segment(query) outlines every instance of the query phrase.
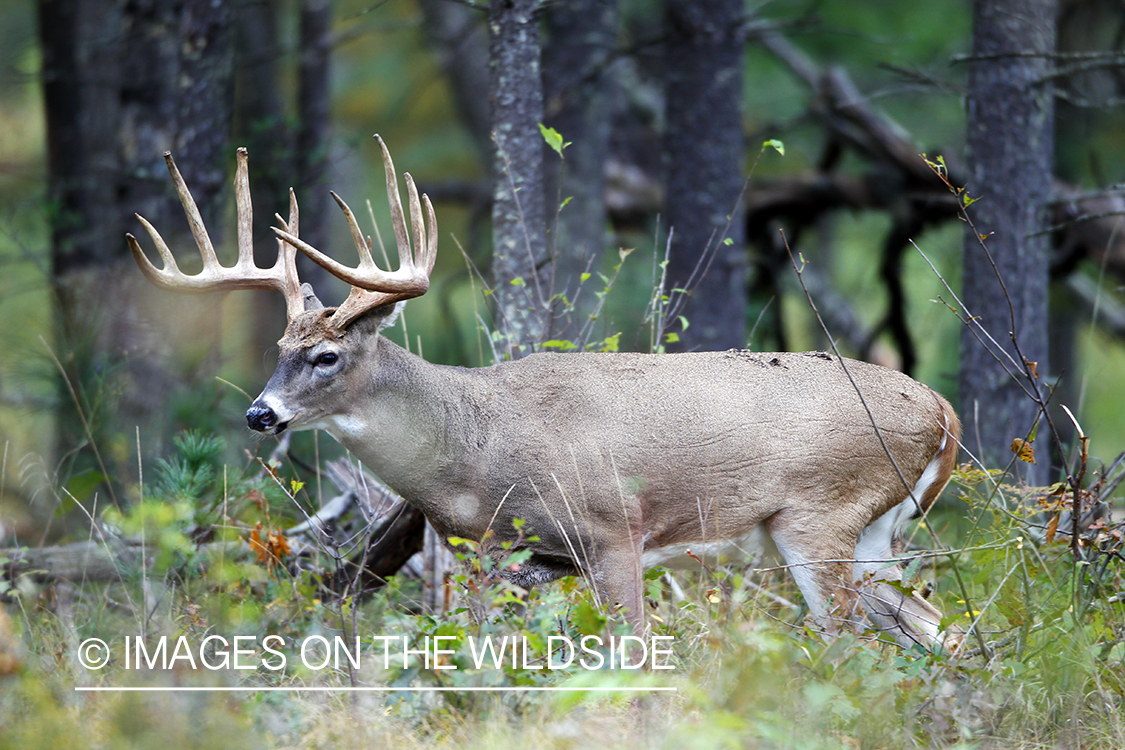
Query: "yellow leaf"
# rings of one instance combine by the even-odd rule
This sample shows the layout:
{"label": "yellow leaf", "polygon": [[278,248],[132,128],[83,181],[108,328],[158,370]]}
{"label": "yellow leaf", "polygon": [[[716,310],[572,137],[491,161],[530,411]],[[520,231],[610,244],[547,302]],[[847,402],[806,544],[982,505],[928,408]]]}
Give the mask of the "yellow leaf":
{"label": "yellow leaf", "polygon": [[1060,514],[1056,514],[1051,519],[1048,524],[1045,536],[1045,541],[1048,545],[1053,541],[1056,535],[1058,525],[1060,518]]}
{"label": "yellow leaf", "polygon": [[1028,463],[1036,464],[1033,445],[1028,441],[1016,437],[1011,444],[1011,451],[1021,460]]}

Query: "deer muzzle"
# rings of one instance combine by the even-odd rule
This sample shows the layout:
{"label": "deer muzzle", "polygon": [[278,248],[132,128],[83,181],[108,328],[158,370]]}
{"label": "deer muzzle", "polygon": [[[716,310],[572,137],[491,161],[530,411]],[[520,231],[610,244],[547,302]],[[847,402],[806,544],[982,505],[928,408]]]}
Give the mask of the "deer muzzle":
{"label": "deer muzzle", "polygon": [[280,421],[278,416],[274,410],[265,404],[256,401],[246,412],[247,424],[250,429],[259,432],[270,434],[278,434],[286,429],[288,421]]}

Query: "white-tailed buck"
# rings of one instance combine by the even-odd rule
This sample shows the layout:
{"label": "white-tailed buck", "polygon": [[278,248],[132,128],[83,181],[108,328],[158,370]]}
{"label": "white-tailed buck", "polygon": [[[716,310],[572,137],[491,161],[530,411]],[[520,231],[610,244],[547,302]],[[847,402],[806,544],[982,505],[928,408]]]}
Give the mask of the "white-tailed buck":
{"label": "white-tailed buck", "polygon": [[[155,284],[171,291],[192,293],[265,287],[284,293],[290,322],[280,346],[278,369],[246,414],[251,429],[267,434],[323,428],[426,516],[440,535],[485,540],[485,552],[518,537],[511,520],[521,518],[538,541],[524,543],[532,554],[526,562],[501,574],[524,587],[572,574],[586,575],[606,603],[621,605],[636,629],[644,628],[643,567],[688,546],[696,553],[764,529],[783,556],[815,616],[855,621],[861,606],[871,624],[904,642],[939,643],[940,613],[924,599],[901,592],[901,564],[893,561],[904,525],[932,504],[949,478],[958,450],[959,422],[941,396],[897,371],[817,353],[760,353],[737,351],[655,355],[620,353],[538,354],[480,369],[433,365],[379,335],[395,319],[399,303],[426,292],[437,249],[436,219],[429,201],[407,176],[410,228],[408,232],[393,164],[380,138],[399,258],[397,272],[379,269],[350,209],[338,197],[359,253],[358,268],[343,266],[299,239],[297,205],[291,194],[289,221],[280,220],[278,261],[268,270],[253,262],[246,151],[239,151],[236,185],[239,257],[233,268],[220,266],[198,211],[170,156],[165,157],[204,261],[202,273],[185,276],[156,230],[141,218],[164,260],[157,270],[131,235],[127,240],[142,271]],[[325,308],[296,276],[296,249],[353,287],[343,305]]]}

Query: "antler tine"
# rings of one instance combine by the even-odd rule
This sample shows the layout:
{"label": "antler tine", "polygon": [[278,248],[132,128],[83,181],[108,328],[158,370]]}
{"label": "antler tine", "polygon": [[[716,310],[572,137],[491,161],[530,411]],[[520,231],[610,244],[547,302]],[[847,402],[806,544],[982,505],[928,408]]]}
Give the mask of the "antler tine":
{"label": "antler tine", "polygon": [[333,191],[329,193],[341,208],[346,220],[360,259],[359,268],[373,268],[378,269],[374,262],[370,252],[370,239],[364,236],[354,213],[343,199]]}
{"label": "antler tine", "polygon": [[236,200],[238,260],[236,265],[240,267],[246,264],[253,266],[253,238],[252,234],[253,216],[253,210],[249,187],[248,168],[248,153],[245,147],[237,148],[236,157],[235,198]]}
{"label": "antler tine", "polygon": [[218,265],[217,257],[198,208],[184,180],[175,163],[170,151],[165,151],[164,157],[175,186],[177,194],[185,211],[191,231],[202,256],[205,268]]}
{"label": "antler tine", "polygon": [[[411,261],[411,265],[423,268],[427,277],[431,274],[436,261],[437,245],[438,237],[436,223],[436,217],[431,203],[427,195],[422,195],[419,202],[417,189],[411,176],[406,172],[405,177],[407,181],[415,242],[413,249],[414,257]],[[422,207],[424,207],[429,230],[423,222]]]}
{"label": "antler tine", "polygon": [[[415,243],[412,248],[406,225],[393,163],[382,139],[376,136],[383,152],[388,194],[399,257],[399,268],[394,271],[382,270],[372,259],[369,241],[364,238],[354,214],[343,199],[333,192],[333,196],[343,212],[359,256],[359,265],[354,268],[343,265],[310,245],[285,228],[273,228],[278,237],[305,253],[308,257],[338,278],[351,284],[353,288],[348,298],[332,316],[332,324],[340,330],[357,317],[370,309],[419,296],[427,291],[431,272],[436,258],[437,242],[436,218],[430,201],[424,196],[420,199],[412,178],[405,174]],[[423,202],[429,226],[428,234],[423,215]]]}
{"label": "antler tine", "polygon": [[163,268],[158,270],[146,256],[133,234],[127,232],[126,239],[131,251],[141,271],[150,282],[161,288],[175,290],[174,280],[185,277],[178,267],[172,253],[157,230],[142,216],[134,214],[153,240],[163,261]]}
{"label": "antler tine", "polygon": [[[296,249],[292,243],[278,237],[278,256],[271,270],[277,274],[280,281],[280,289],[285,297],[287,308],[287,316],[290,321],[304,310],[304,296],[301,290],[301,284],[296,267]],[[299,232],[299,209],[294,189],[290,188],[289,195],[290,201],[289,218],[287,222],[278,214],[274,214],[276,221],[296,238]]]}
{"label": "antler tine", "polygon": [[152,283],[167,290],[194,293],[208,291],[209,280],[202,278],[209,267],[219,264],[214,249],[197,206],[170,153],[166,151],[164,157],[189,223],[190,228],[204,262],[204,272],[196,276],[188,276],[180,270],[171,251],[155,227],[140,215],[135,214],[154,242],[165,266],[158,270],[147,258],[136,239],[131,233],[126,235],[130,249],[142,272]]}
{"label": "antler tine", "polygon": [[[238,260],[233,267],[224,267],[219,262],[197,206],[170,153],[165,153],[165,159],[203,261],[203,269],[196,275],[187,275],[180,270],[171,251],[155,227],[141,216],[137,217],[152,238],[163,261],[164,267],[158,270],[148,258],[133,235],[127,234],[129,247],[141,271],[154,284],[169,291],[192,294],[235,289],[270,289],[282,292],[286,299],[290,319],[304,308],[295,265],[295,251],[279,247],[279,259],[271,269],[257,267],[253,258],[252,223],[252,206],[249,189],[248,156],[245,149],[239,149],[235,183],[237,214]],[[294,198],[291,202],[291,223],[296,231],[296,206]]]}
{"label": "antler tine", "polygon": [[[397,178],[392,158],[381,136],[376,133],[375,137],[381,149],[384,163],[388,200],[400,263],[400,267],[404,265],[411,264],[413,259],[411,251],[410,239],[407,233]],[[412,209],[416,201],[416,190],[412,193],[408,192],[412,199],[410,203]],[[407,174],[408,185],[412,181]]]}
{"label": "antler tine", "polygon": [[[417,289],[420,285],[409,267],[401,267],[398,271],[392,272],[384,271],[375,264],[366,241],[350,208],[335,192],[330,193],[340,206],[347,221],[360,258],[358,266],[354,268],[345,265],[327,255],[285,229],[274,227],[273,231],[282,240],[300,250],[312,260],[338,278],[354,286],[372,291],[405,292]],[[423,293],[426,288],[422,289],[411,297]],[[429,280],[423,280],[427,286]]]}

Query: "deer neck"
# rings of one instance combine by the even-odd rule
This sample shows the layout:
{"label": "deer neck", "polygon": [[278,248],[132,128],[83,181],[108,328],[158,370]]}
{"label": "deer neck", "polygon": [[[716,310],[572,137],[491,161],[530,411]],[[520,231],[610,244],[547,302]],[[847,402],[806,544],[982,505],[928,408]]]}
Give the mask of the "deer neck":
{"label": "deer neck", "polygon": [[454,466],[466,463],[464,444],[457,436],[465,422],[461,417],[474,398],[470,372],[462,368],[433,365],[380,335],[368,353],[363,367],[355,368],[349,388],[352,398],[342,413],[326,419],[323,427],[378,477],[407,500],[425,497]]}

